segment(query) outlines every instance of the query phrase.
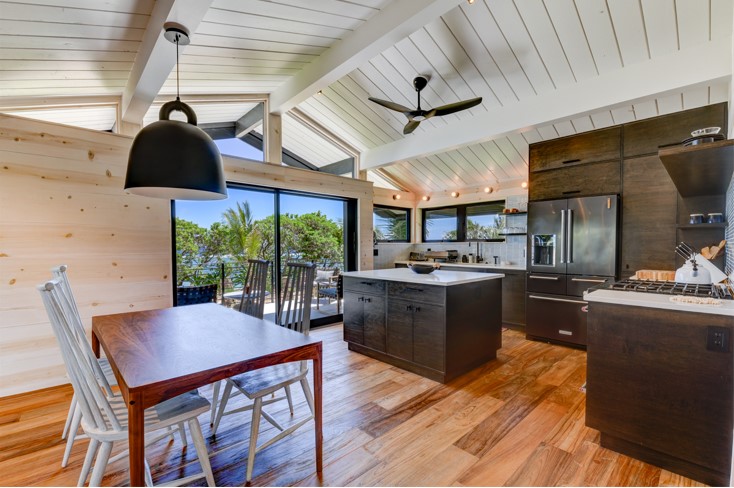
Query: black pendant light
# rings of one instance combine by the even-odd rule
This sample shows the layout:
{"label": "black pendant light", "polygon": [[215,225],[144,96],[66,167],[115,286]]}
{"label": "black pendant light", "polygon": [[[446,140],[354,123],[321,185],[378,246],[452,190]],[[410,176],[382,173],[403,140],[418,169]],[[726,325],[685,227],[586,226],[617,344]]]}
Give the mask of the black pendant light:
{"label": "black pendant light", "polygon": [[[165,103],[160,109],[159,120],[143,128],[136,136],[131,146],[124,189],[133,194],[151,197],[181,200],[214,200],[227,198],[227,193],[220,152],[210,137],[202,130],[196,126],[197,122],[196,114],[190,106],[179,100],[178,46],[190,44],[188,33],[182,25],[166,23],[164,37],[176,45],[176,62],[177,93],[176,100]],[[168,120],[172,111],[181,111],[187,116],[187,122]]]}

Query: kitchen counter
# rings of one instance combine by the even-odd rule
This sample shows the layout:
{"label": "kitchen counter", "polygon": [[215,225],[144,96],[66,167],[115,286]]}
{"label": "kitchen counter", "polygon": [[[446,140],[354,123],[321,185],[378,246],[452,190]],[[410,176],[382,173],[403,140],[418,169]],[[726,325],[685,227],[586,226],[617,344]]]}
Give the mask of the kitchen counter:
{"label": "kitchen counter", "polygon": [[344,297],[344,337],[349,349],[440,382],[447,382],[495,358],[502,341],[503,283],[504,274],[497,273],[437,270],[430,274],[417,274],[405,267],[379,270],[344,273],[343,283]]}
{"label": "kitchen counter", "polygon": [[613,304],[687,312],[703,313],[730,316],[734,316],[734,300],[721,300],[722,304],[718,306],[672,302],[669,295],[600,289],[589,292],[584,295],[584,301]]}
{"label": "kitchen counter", "polygon": [[413,283],[429,285],[446,286],[451,286],[495,279],[504,278],[504,274],[494,273],[483,273],[463,271],[450,271],[436,270],[429,274],[419,274],[414,272],[407,268],[392,268],[388,269],[348,272],[343,273],[344,277],[349,277]]}
{"label": "kitchen counter", "polygon": [[[461,267],[483,269],[497,269],[517,271],[525,271],[525,265],[505,265],[485,263],[464,263],[458,262],[456,263],[438,263],[441,267],[445,266],[456,267],[454,266]],[[412,262],[433,264],[429,261],[425,262],[421,261],[416,261],[403,260],[393,262],[396,264],[406,265]]]}

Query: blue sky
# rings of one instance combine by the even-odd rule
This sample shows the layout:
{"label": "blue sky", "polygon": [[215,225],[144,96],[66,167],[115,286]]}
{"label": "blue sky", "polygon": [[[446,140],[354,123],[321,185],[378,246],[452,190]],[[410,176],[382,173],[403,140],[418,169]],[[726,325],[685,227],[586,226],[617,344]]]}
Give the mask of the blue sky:
{"label": "blue sky", "polygon": [[[273,214],[274,210],[274,193],[228,188],[229,197],[225,200],[205,201],[176,201],[175,207],[177,217],[194,222],[203,227],[209,228],[213,222],[222,221],[222,215],[227,209],[236,207],[236,203],[248,201],[254,220],[259,220]],[[311,197],[291,195],[281,195],[281,213],[300,214],[315,212],[319,210],[332,220],[336,221],[343,219],[344,205],[341,201]],[[263,157],[261,151],[238,139],[214,140],[222,154],[262,161]]]}

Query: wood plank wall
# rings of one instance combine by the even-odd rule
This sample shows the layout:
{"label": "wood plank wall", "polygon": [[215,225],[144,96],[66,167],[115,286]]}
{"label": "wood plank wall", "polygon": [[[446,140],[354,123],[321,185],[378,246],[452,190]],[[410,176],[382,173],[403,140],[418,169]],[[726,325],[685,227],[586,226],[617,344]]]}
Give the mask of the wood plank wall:
{"label": "wood plank wall", "polygon": [[[165,307],[172,304],[170,203],[166,201],[125,194],[122,190],[131,137],[88,130],[0,114],[0,397],[68,383],[60,355],[36,286],[50,278],[50,268],[59,264],[69,264],[69,275],[85,326],[90,329],[92,315]],[[361,269],[372,269],[372,183],[284,167],[247,162],[233,158],[225,158],[227,177],[233,181],[334,195],[359,199],[360,261]]]}

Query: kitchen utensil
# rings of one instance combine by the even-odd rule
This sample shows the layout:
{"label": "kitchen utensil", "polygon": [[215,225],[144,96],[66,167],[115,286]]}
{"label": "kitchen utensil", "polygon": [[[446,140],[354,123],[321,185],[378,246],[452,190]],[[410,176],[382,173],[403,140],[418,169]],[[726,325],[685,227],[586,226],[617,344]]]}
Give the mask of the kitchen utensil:
{"label": "kitchen utensil", "polygon": [[696,255],[696,260],[699,265],[703,268],[709,271],[711,279],[710,283],[718,283],[722,281],[727,278],[727,275],[719,269],[719,268],[704,257],[700,255]]}
{"label": "kitchen utensil", "polygon": [[440,267],[436,264],[409,263],[408,266],[412,271],[418,274],[427,274],[431,273]]}
{"label": "kitchen utensil", "polygon": [[709,260],[713,260],[720,256],[720,255],[724,253],[726,246],[726,240],[722,240],[716,245],[708,246],[710,247],[705,247],[701,249],[701,255]]}

